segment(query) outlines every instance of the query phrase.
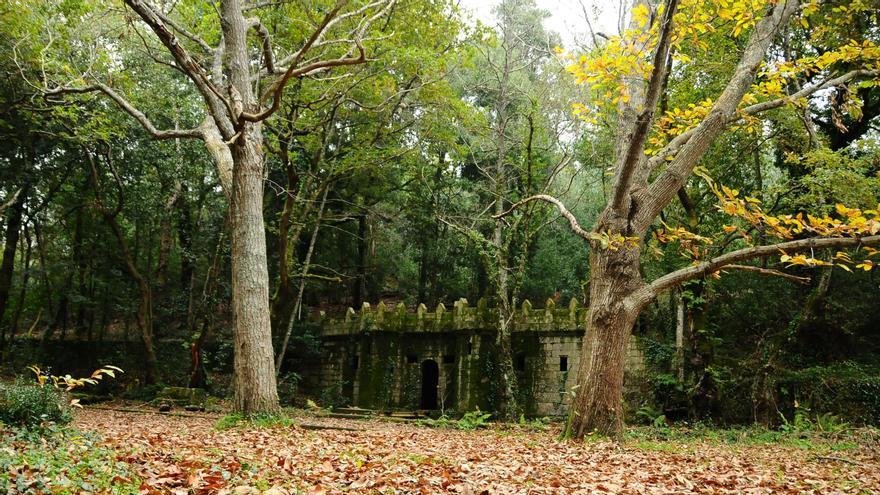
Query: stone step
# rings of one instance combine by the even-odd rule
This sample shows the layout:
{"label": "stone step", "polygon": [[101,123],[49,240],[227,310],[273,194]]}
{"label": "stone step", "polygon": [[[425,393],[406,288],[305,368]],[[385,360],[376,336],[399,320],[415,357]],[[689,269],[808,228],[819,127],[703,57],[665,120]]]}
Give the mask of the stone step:
{"label": "stone step", "polygon": [[349,414],[333,412],[327,416],[331,418],[346,419],[369,419],[373,415]]}
{"label": "stone step", "polygon": [[425,418],[428,416],[417,411],[387,411],[382,414],[387,417],[403,419],[416,419]]}
{"label": "stone step", "polygon": [[362,415],[373,415],[377,412],[370,409],[366,409],[355,407],[342,407],[340,408],[334,408],[333,411],[335,413],[345,414]]}

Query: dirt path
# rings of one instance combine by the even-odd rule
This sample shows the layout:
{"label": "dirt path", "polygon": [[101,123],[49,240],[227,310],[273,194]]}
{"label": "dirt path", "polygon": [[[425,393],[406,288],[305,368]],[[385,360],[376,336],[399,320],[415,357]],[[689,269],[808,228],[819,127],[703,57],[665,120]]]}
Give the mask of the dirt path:
{"label": "dirt path", "polygon": [[146,479],[144,487],[159,493],[215,493],[225,488],[247,485],[265,490],[273,486],[307,494],[362,493],[462,493],[481,494],[609,493],[880,493],[880,464],[875,454],[861,449],[824,457],[812,450],[762,445],[718,445],[702,442],[693,444],[669,443],[620,446],[606,442],[579,444],[557,441],[555,431],[498,430],[460,431],[375,421],[305,418],[302,422],[333,429],[307,429],[299,427],[244,428],[216,431],[213,417],[182,417],[91,409],[78,414],[77,427],[101,431],[109,444]]}

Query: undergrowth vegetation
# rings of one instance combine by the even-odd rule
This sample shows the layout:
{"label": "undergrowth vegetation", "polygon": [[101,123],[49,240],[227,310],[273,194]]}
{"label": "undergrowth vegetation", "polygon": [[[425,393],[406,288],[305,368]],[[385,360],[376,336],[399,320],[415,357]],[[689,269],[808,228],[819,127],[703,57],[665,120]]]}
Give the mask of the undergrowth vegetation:
{"label": "undergrowth vegetation", "polygon": [[79,431],[57,425],[34,429],[0,426],[0,444],[4,445],[0,459],[0,493],[31,494],[70,494],[91,493],[138,494],[141,483],[128,464],[120,460],[120,452],[103,445],[99,434]]}
{"label": "undergrowth vegetation", "polygon": [[294,420],[282,414],[272,415],[261,415],[247,416],[237,413],[228,414],[220,418],[214,425],[217,430],[226,430],[239,427],[266,428],[270,428],[279,427],[284,428],[289,427],[295,424]]}
{"label": "undergrowth vegetation", "polygon": [[7,424],[28,428],[38,427],[45,424],[65,425],[71,420],[71,407],[65,393],[52,387],[42,387],[19,378],[13,383],[0,383],[0,422]]}

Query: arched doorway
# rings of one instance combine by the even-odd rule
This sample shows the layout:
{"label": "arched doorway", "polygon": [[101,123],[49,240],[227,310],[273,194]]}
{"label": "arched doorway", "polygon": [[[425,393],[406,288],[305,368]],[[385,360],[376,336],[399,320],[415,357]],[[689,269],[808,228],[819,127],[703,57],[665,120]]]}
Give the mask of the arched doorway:
{"label": "arched doorway", "polygon": [[438,409],[438,396],[439,374],[439,367],[436,361],[429,359],[422,362],[421,369],[421,377],[422,379],[420,409],[433,410]]}

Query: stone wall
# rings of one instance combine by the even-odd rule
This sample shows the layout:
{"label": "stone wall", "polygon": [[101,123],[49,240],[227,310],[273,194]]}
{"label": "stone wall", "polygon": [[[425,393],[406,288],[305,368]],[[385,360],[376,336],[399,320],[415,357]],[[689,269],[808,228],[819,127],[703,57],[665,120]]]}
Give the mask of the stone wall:
{"label": "stone wall", "polygon": [[[317,319],[323,344],[322,361],[304,374],[303,385],[306,392],[319,396],[333,389],[334,403],[378,409],[439,409],[463,412],[477,408],[490,411],[496,406],[497,356],[495,345],[497,310],[486,306],[484,299],[472,307],[462,298],[449,311],[442,303],[431,313],[421,304],[413,314],[402,303],[391,310],[382,303],[374,308],[365,303],[358,313],[350,307],[343,318],[328,318],[322,313]],[[579,364],[587,311],[574,300],[564,307],[557,307],[554,300],[548,300],[543,309],[534,309],[528,300],[515,312],[513,323],[514,362],[525,412],[528,416],[560,416],[566,413]],[[627,386],[637,385],[644,371],[644,357],[638,339],[631,339],[627,355]],[[423,387],[432,385],[432,361],[437,367],[437,408],[424,399]]]}

